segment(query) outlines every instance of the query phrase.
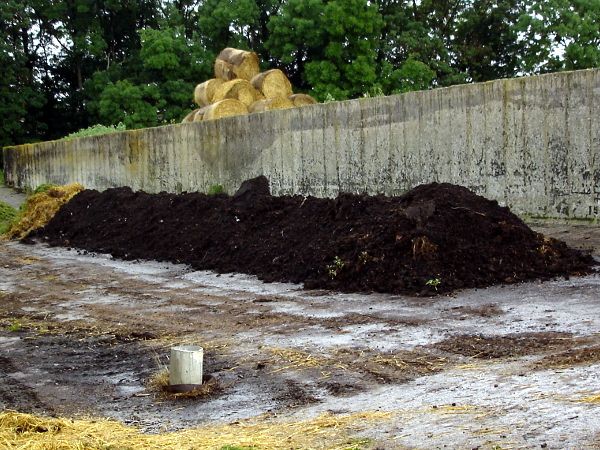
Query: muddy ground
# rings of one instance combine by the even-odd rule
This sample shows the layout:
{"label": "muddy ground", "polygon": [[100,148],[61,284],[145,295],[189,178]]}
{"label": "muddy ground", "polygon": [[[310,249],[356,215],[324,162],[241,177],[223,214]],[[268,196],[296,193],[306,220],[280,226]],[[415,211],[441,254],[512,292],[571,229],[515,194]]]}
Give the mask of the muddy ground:
{"label": "muddy ground", "polygon": [[[298,284],[264,283],[248,275],[220,275],[179,265],[153,262],[124,262],[100,255],[82,255],[76,251],[2,242],[0,246],[0,408],[71,417],[111,417],[152,432],[185,428],[210,423],[227,423],[262,415],[297,418],[314,417],[322,412],[391,411],[394,418],[365,433],[374,448],[593,448],[600,428],[596,405],[585,400],[600,392],[600,275],[594,274],[583,277],[461,291],[453,295],[431,298],[381,294],[342,294],[324,290],[302,290]],[[206,399],[169,400],[147,389],[147,380],[167,363],[168,349],[173,343],[197,343],[205,347],[205,371],[214,376],[223,390]],[[579,247],[593,248],[595,257],[600,257],[600,227],[556,226],[538,228]]]}

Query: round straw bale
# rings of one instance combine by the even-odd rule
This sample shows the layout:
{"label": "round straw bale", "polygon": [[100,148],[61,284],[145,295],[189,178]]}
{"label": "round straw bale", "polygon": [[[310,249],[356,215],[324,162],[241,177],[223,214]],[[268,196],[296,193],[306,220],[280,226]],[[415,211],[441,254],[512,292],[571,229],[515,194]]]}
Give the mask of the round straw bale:
{"label": "round straw bale", "polygon": [[234,79],[220,85],[216,90],[213,97],[214,102],[229,98],[239,100],[247,106],[262,98],[263,98],[262,94],[251,85],[247,80],[241,79]]}
{"label": "round straw bale", "polygon": [[252,85],[261,92],[266,98],[287,97],[292,95],[292,85],[284,73],[278,69],[272,69],[256,75],[251,81]]}
{"label": "round straw bale", "polygon": [[250,105],[249,110],[252,113],[256,112],[260,112],[272,110],[281,109],[293,108],[294,106],[293,102],[289,98],[285,97],[275,97],[277,98],[265,99],[259,100]]}
{"label": "round straw bale", "polygon": [[226,48],[219,53],[215,62],[214,69],[216,78],[221,78],[227,81],[232,79],[239,78],[247,80],[251,80],[254,76],[260,72],[258,55],[256,53],[232,48]]}
{"label": "round straw bale", "polygon": [[299,107],[314,104],[318,103],[317,102],[312,96],[305,94],[300,94],[302,93],[298,94],[294,94],[289,97],[289,98],[293,103],[295,107]]}
{"label": "round straw bale", "polygon": [[224,81],[219,78],[214,78],[197,85],[194,91],[194,100],[197,105],[201,107],[206,106],[212,103],[214,94],[216,90]]}
{"label": "round straw bale", "polygon": [[216,102],[204,108],[203,119],[201,120],[209,120],[218,119],[224,117],[247,114],[248,110],[247,106],[238,100],[232,99],[225,99]]}
{"label": "round straw bale", "polygon": [[192,111],[184,117],[184,119],[180,122],[182,123],[194,122],[195,118],[196,113],[201,109],[199,108]]}
{"label": "round straw bale", "polygon": [[205,106],[205,107],[195,110],[195,114],[193,118],[193,122],[197,122],[202,121],[207,110],[210,105]]}

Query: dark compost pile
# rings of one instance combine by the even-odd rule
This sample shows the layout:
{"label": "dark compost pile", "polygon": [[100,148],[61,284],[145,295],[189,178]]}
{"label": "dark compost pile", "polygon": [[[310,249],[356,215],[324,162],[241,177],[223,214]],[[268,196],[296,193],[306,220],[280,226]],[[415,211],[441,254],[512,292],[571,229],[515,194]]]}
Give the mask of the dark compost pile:
{"label": "dark compost pile", "polygon": [[294,196],[271,197],[266,177],[246,181],[234,196],[191,193],[178,195],[163,193],[153,195],[121,188],[104,191],[84,190],[65,205],[46,227],[33,236],[55,246],[64,246],[111,254],[122,259],[154,259],[188,264],[196,269],[253,274],[266,281],[286,281],[304,284],[306,288],[324,288],[348,292],[369,291],[426,295],[447,292],[457,289],[589,273],[594,263],[592,257],[533,231],[509,210],[462,187],[435,183],[419,186],[399,197],[341,194],[335,199]]}

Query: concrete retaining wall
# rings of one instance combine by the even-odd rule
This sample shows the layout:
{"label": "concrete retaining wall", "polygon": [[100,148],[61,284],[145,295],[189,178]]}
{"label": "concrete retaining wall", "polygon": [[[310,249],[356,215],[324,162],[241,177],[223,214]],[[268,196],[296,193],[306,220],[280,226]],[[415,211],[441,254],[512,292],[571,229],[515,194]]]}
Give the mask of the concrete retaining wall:
{"label": "concrete retaining wall", "polygon": [[270,178],[273,194],[297,193],[334,197],[339,191],[399,194],[421,183],[440,181],[461,184],[511,207],[516,213],[530,216],[591,219],[600,218],[600,70],[587,70],[453,87],[386,97],[339,102],[197,123],[168,126],[66,141],[58,141],[4,148],[4,161],[7,183],[20,188],[33,188],[42,183],[64,183],[78,181],[90,188],[103,189],[124,185],[150,192],[206,191],[211,185],[222,184],[230,194],[245,179],[263,174]]}

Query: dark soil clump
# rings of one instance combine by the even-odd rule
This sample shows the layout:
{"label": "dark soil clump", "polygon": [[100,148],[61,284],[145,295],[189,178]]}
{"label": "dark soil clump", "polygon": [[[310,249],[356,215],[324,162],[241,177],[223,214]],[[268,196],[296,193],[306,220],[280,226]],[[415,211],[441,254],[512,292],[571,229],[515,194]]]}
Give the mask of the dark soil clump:
{"label": "dark soil clump", "polygon": [[534,232],[506,208],[458,186],[434,183],[419,186],[399,197],[341,194],[335,199],[294,196],[273,197],[269,193],[268,182],[263,176],[244,184],[234,196],[191,193],[178,195],[163,193],[152,195],[123,188],[104,191],[84,190],[65,205],[46,227],[33,235],[52,245],[72,247],[110,254],[122,259],[155,259],[189,264],[196,269],[255,274],[263,280],[304,283],[306,288],[333,289],[347,292],[368,291],[429,295],[447,292],[457,289],[589,273],[594,262],[591,256],[569,248],[562,242]]}
{"label": "dark soil clump", "polygon": [[545,352],[549,350],[572,345],[571,335],[567,333],[547,332],[539,332],[535,333],[524,333],[501,336],[484,336],[470,335],[454,336],[433,345],[433,347],[446,352],[467,356],[480,359],[493,359],[497,358],[521,356]]}

